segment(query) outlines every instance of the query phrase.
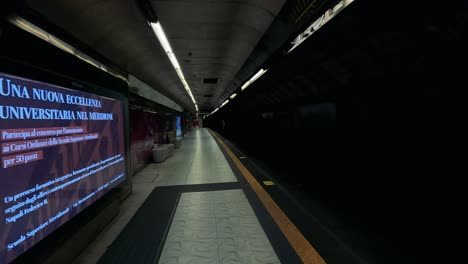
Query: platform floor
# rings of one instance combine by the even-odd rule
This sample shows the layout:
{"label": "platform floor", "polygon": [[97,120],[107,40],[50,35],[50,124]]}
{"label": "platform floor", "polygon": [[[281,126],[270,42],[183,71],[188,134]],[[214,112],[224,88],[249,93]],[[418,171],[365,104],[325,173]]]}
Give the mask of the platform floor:
{"label": "platform floor", "polygon": [[158,263],[280,263],[266,235],[246,197],[241,189],[230,190],[182,193],[160,258]]}
{"label": "platform floor", "polygon": [[280,231],[274,224],[272,219],[255,196],[234,166],[226,157],[211,134],[206,129],[194,129],[194,131],[183,139],[182,147],[175,150],[175,154],[164,162],[150,164],[133,178],[133,194],[123,202],[120,214],[113,221],[80,256],[74,263],[272,263],[300,263]]}
{"label": "platform floor", "polygon": [[169,186],[174,185],[197,184],[217,183],[228,182],[236,182],[237,180],[217,144],[207,130],[203,129],[197,129],[190,135],[183,140],[182,147],[176,150],[176,154],[172,157],[168,158],[165,162],[152,164],[144,169],[140,173],[136,178],[147,175],[153,176],[157,173],[157,177],[155,180],[156,186]]}

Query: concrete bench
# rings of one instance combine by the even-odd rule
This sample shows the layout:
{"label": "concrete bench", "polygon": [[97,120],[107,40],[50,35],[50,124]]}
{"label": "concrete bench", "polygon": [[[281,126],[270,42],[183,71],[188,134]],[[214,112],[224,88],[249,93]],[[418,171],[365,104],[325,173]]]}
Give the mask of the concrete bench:
{"label": "concrete bench", "polygon": [[162,147],[159,147],[155,146],[152,151],[153,151],[153,161],[159,163],[164,162],[166,158],[166,149]]}
{"label": "concrete bench", "polygon": [[175,149],[179,149],[181,146],[182,142],[182,138],[176,138],[174,142],[174,145]]}
{"label": "concrete bench", "polygon": [[162,145],[166,150],[166,159],[174,155],[174,144],[164,144]]}
{"label": "concrete bench", "polygon": [[174,144],[165,144],[157,145],[159,144],[154,144],[153,147],[153,161],[158,163],[163,162],[168,158],[174,155]]}

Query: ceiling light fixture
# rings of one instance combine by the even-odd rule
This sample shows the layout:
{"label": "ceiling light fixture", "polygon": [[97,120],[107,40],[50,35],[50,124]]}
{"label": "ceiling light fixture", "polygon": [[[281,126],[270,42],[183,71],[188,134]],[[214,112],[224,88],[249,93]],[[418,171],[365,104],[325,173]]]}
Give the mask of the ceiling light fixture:
{"label": "ceiling light fixture", "polygon": [[197,112],[199,111],[198,106],[189,86],[183,74],[182,70],[178,61],[173,51],[164,31],[159,21],[157,22],[151,22],[149,23],[164,50],[175,70],[183,85],[185,90],[186,90],[195,106]]}
{"label": "ceiling light fixture", "polygon": [[228,99],[226,100],[221,104],[220,108],[227,104],[229,101]]}
{"label": "ceiling light fixture", "polygon": [[97,68],[123,80],[128,83],[127,77],[113,70],[101,63],[78,50],[74,47],[56,37],[44,30],[40,28],[28,21],[18,16],[11,16],[8,20],[10,23],[28,32],[41,39],[62,50]]}
{"label": "ceiling light fixture", "polygon": [[247,82],[242,85],[241,90],[241,91],[245,89],[251,84],[254,82],[269,70],[260,69],[256,74],[252,76],[252,78],[247,81]]}
{"label": "ceiling light fixture", "polygon": [[231,95],[230,98],[233,99],[238,95],[235,93]]}
{"label": "ceiling light fixture", "polygon": [[209,115],[211,115],[218,111],[219,109],[219,107],[217,108],[210,113]]}

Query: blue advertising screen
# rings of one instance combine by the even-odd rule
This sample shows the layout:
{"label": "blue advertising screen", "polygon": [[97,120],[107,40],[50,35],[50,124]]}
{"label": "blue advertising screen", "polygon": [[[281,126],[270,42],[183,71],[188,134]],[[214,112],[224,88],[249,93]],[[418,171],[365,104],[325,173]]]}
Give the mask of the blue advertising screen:
{"label": "blue advertising screen", "polygon": [[181,118],[180,114],[179,116],[178,114],[176,117],[176,136],[178,137],[182,136]]}

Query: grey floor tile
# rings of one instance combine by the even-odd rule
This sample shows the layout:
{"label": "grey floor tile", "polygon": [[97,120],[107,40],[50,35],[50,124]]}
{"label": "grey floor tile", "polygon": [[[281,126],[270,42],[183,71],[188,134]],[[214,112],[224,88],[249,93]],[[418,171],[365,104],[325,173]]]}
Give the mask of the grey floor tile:
{"label": "grey floor tile", "polygon": [[240,227],[225,225],[218,225],[217,235],[219,239],[226,238],[234,238],[255,239],[267,239],[266,235],[263,230],[256,227]]}
{"label": "grey floor tile", "polygon": [[217,183],[222,183],[233,182],[237,182],[237,179],[230,177],[228,178],[219,178],[217,179]]}
{"label": "grey floor tile", "polygon": [[242,264],[264,264],[281,263],[275,253],[271,254],[263,252],[234,250],[232,251],[226,251],[220,252],[220,262],[218,263],[225,264],[237,263]]}
{"label": "grey floor tile", "polygon": [[211,226],[197,227],[191,226],[181,228],[180,227],[174,228],[171,227],[171,229],[168,233],[166,240],[166,242],[179,241],[194,240],[199,241],[197,240],[210,239],[217,239],[217,231],[216,227]]}
{"label": "grey floor tile", "polygon": [[205,166],[207,167],[191,167],[189,171],[189,173],[194,174],[210,174],[208,175],[212,174],[212,171],[210,169],[209,165]]}
{"label": "grey floor tile", "polygon": [[[191,241],[190,240],[184,241],[169,241],[165,243],[161,256],[158,263],[169,263],[162,261],[174,260],[178,261],[182,261],[182,263],[219,263],[218,258],[218,254],[217,239],[200,239]],[[179,263],[181,262],[174,262]]]}
{"label": "grey floor tile", "polygon": [[225,238],[234,237],[245,238],[266,239],[266,236],[262,227],[254,215],[250,217],[226,217],[216,218],[216,223],[218,235],[219,238]]}
{"label": "grey floor tile", "polygon": [[211,178],[212,179],[218,180],[220,182],[237,182],[237,179],[235,177],[231,177],[221,176],[212,175]]}
{"label": "grey floor tile", "polygon": [[194,196],[192,197],[183,197],[179,199],[178,208],[188,208],[187,210],[209,209],[214,210],[214,205],[212,201],[211,202],[211,197],[207,197],[199,196],[201,197]]}
{"label": "grey floor tile", "polygon": [[211,177],[215,178],[224,179],[229,179],[236,180],[237,182],[236,176],[235,178],[234,174],[230,173],[218,173],[212,172]]}
{"label": "grey floor tile", "polygon": [[156,187],[158,187],[171,185],[173,184],[170,184],[166,181],[168,180],[159,180],[161,181],[156,181],[156,185],[155,183]]}
{"label": "grey floor tile", "polygon": [[169,185],[183,185],[187,182],[186,181],[185,179],[177,179],[171,178],[173,179],[168,179],[167,178],[166,183],[169,187]]}
{"label": "grey floor tile", "polygon": [[212,201],[210,200],[214,197],[212,195],[204,194],[205,193],[193,192],[189,192],[187,193],[183,193],[181,196],[180,201],[192,200],[194,199],[199,200]]}
{"label": "grey floor tile", "polygon": [[196,196],[199,197],[203,197],[208,196],[210,195],[206,193],[208,192],[186,192],[181,195],[181,199],[187,198],[191,198]]}
{"label": "grey floor tile", "polygon": [[207,184],[214,183],[218,183],[220,182],[216,179],[207,179],[191,178],[186,181],[186,184]]}
{"label": "grey floor tile", "polygon": [[166,255],[161,255],[158,262],[160,264],[185,264],[186,262],[186,257],[182,255],[174,255],[172,256],[168,255],[164,254]]}
{"label": "grey floor tile", "polygon": [[221,263],[278,263],[280,262],[270,243],[266,238],[262,239],[242,238],[219,238],[218,241],[219,255]]}
{"label": "grey floor tile", "polygon": [[213,203],[212,198],[208,197],[195,197],[192,199],[180,199],[178,205],[183,206],[202,206],[209,207],[207,206],[213,207]]}
{"label": "grey floor tile", "polygon": [[208,178],[212,177],[211,173],[208,171],[190,171],[188,175],[188,178],[199,178],[203,179],[204,178]]}
{"label": "grey floor tile", "polygon": [[186,179],[188,174],[180,171],[170,171],[172,172],[161,173],[160,176],[165,178],[168,179]]}
{"label": "grey floor tile", "polygon": [[219,259],[217,258],[209,258],[194,256],[189,256],[191,257],[186,257],[186,264],[219,264]]}
{"label": "grey floor tile", "polygon": [[196,227],[194,228],[212,227],[216,227],[216,219],[214,218],[196,219],[192,219],[185,218],[181,219],[174,219],[171,225],[171,229],[173,225],[177,227],[174,228],[179,228],[182,226],[185,228],[189,228]]}
{"label": "grey floor tile", "polygon": [[217,191],[211,192],[215,195],[217,195],[221,197],[234,197],[245,198],[244,191],[243,193],[242,189],[235,189],[233,190]]}
{"label": "grey floor tile", "polygon": [[213,177],[215,180],[216,178],[219,183],[232,182],[237,182],[237,179],[233,177]]}
{"label": "grey floor tile", "polygon": [[251,208],[239,207],[237,209],[227,208],[221,208],[217,207],[219,208],[215,208],[215,216],[218,217],[228,217],[247,216],[253,216],[255,215],[252,209]]}
{"label": "grey floor tile", "polygon": [[207,219],[214,218],[213,214],[211,211],[207,210],[202,210],[198,211],[186,211],[176,212],[174,216],[180,219]]}
{"label": "grey floor tile", "polygon": [[178,205],[175,213],[176,215],[189,214],[203,214],[208,215],[211,217],[215,216],[214,215],[214,206],[211,206],[211,203],[202,203],[204,204],[186,205]]}
{"label": "grey floor tile", "polygon": [[223,203],[215,203],[214,207],[216,208],[214,209],[227,209],[231,210],[248,209],[252,210],[251,206],[250,205],[247,200],[242,199],[235,197],[225,197]]}
{"label": "grey floor tile", "polygon": [[260,225],[260,224],[256,216],[248,216],[244,217],[218,217],[214,220],[216,220],[216,223],[224,223],[232,225],[241,226],[245,226]]}
{"label": "grey floor tile", "polygon": [[[268,263],[272,264],[280,262],[246,197],[241,189],[231,190],[182,193],[158,263],[173,263],[177,264],[200,263]],[[150,174],[155,173],[161,174],[154,180],[157,186],[184,184],[199,184],[229,182],[236,182],[237,180],[223,154],[214,140],[206,130],[198,130],[191,141],[184,142],[183,147],[177,151],[183,155],[171,157],[164,163],[152,165],[146,172]]]}
{"label": "grey floor tile", "polygon": [[158,176],[158,174],[154,172],[153,173],[149,173],[148,172],[144,173],[140,173],[133,177],[132,182],[138,184],[143,183],[150,183],[154,181],[155,181]]}
{"label": "grey floor tile", "polygon": [[177,166],[174,168],[172,168],[172,170],[177,171],[185,171],[183,172],[188,173],[190,169],[190,164],[182,164],[184,165]]}
{"label": "grey floor tile", "polygon": [[228,165],[221,165],[211,164],[210,167],[212,173],[215,174],[221,174],[232,173],[231,167]]}
{"label": "grey floor tile", "polygon": [[177,171],[172,171],[170,172],[162,173],[156,178],[155,182],[160,186],[177,185],[181,185],[185,184],[187,176],[187,172]]}

